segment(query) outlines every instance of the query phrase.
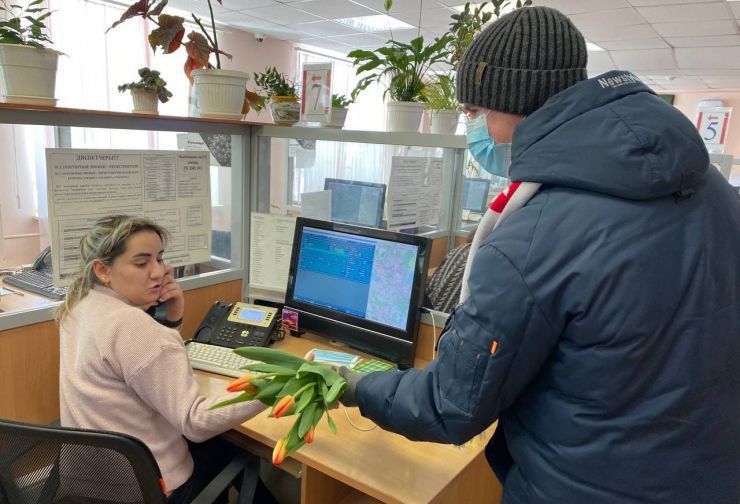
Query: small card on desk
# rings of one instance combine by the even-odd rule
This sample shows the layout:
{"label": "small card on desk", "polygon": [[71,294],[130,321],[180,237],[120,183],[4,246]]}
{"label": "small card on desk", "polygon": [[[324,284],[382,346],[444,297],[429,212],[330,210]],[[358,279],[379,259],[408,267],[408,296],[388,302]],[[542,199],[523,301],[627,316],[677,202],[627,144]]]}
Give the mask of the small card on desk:
{"label": "small card on desk", "polygon": [[354,367],[353,371],[364,373],[369,373],[377,371],[387,371],[395,368],[393,365],[389,363],[374,359],[367,359]]}
{"label": "small card on desk", "polygon": [[310,351],[308,355],[313,357],[312,361],[319,363],[324,363],[339,367],[344,366],[351,368],[360,361],[360,357],[355,355],[336,351],[331,351],[315,348]]}

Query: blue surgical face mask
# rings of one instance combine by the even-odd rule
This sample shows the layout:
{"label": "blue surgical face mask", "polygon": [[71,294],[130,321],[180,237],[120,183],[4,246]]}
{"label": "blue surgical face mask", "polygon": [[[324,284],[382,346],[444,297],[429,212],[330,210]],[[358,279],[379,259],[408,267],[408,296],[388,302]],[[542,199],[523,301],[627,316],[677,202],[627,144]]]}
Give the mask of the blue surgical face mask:
{"label": "blue surgical face mask", "polygon": [[509,177],[509,167],[511,163],[511,143],[496,143],[490,135],[488,131],[487,122],[487,114],[480,113],[474,118],[467,121],[466,131],[468,148],[473,159],[486,171],[496,176],[505,177]]}

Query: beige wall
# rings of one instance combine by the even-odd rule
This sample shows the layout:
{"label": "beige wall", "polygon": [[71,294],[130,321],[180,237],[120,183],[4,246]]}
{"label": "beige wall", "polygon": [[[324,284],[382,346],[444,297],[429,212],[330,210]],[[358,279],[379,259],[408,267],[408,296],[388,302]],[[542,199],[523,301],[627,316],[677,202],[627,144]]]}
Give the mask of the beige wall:
{"label": "beige wall", "polygon": [[[276,40],[267,36],[263,42],[257,42],[252,33],[232,29],[220,36],[219,44],[225,51],[233,56],[232,60],[222,60],[222,68],[244,71],[249,74],[250,80],[247,86],[250,90],[254,88],[253,73],[264,71],[267,66],[275,66],[279,72],[284,73],[291,79],[295,79],[296,52],[292,43]],[[270,115],[267,109],[258,114],[252,111],[247,117],[248,121],[271,123]]]}
{"label": "beige wall", "polygon": [[8,125],[0,125],[0,144],[3,148],[0,167],[0,268],[10,267],[31,262],[40,250],[39,226],[35,216],[34,194],[32,181],[35,168],[33,158],[25,149],[25,128]]}

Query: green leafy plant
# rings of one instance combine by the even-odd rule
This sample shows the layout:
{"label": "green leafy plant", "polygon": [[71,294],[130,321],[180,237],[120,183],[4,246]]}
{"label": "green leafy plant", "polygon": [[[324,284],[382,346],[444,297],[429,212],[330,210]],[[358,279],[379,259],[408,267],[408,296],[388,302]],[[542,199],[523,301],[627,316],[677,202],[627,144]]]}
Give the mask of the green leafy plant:
{"label": "green leafy plant", "polygon": [[[371,51],[359,49],[351,51],[348,55],[353,61],[358,76],[363,75],[351,93],[351,100],[356,100],[357,96],[371,84],[377,82],[385,84],[384,98],[389,97],[392,101],[422,102],[426,100],[424,89],[427,83],[427,73],[432,65],[446,62],[449,53],[450,34],[445,34],[442,38],[437,38],[431,43],[425,46],[423,36],[418,36],[407,44],[394,40],[391,30],[391,39],[387,41],[386,46]],[[384,8],[387,15],[393,4],[393,0],[385,0]]]}
{"label": "green leafy plant", "polygon": [[532,5],[532,0],[492,0],[488,2],[484,2],[477,5],[466,2],[462,11],[451,16],[452,21],[448,33],[450,37],[450,64],[456,69],[464,53],[470,45],[477,34],[481,32],[484,26],[494,18],[498,19],[502,13],[510,4],[514,4],[515,9]]}
{"label": "green leafy plant", "polygon": [[328,412],[335,404],[347,386],[346,382],[338,373],[327,367],[283,351],[260,347],[242,347],[234,350],[237,354],[259,362],[245,366],[242,369],[260,374],[247,374],[231,383],[226,389],[231,392],[242,392],[239,396],[214,405],[211,409],[251,400],[259,400],[264,404],[272,407],[269,416],[276,418],[296,415],[296,420],[286,435],[277,442],[273,452],[272,461],[274,465],[279,465],[289,455],[307,443],[313,442],[315,428],[325,414],[329,428],[336,434],[336,426]]}
{"label": "green leafy plant", "polygon": [[130,90],[144,90],[156,94],[160,102],[165,103],[172,97],[172,93],[166,88],[166,81],[161,78],[159,71],[149,69],[148,67],[143,67],[137,71],[140,77],[139,81],[129,83],[118,86],[118,91],[123,92]]}
{"label": "green leafy plant", "polygon": [[[106,32],[127,20],[137,17],[141,17],[150,21],[158,26],[151,33],[148,38],[150,45],[155,53],[158,46],[166,54],[175,52],[182,46],[186,48],[187,58],[184,68],[189,79],[193,70],[203,68],[214,68],[210,61],[211,54],[215,55],[216,64],[215,68],[221,69],[221,54],[231,59],[231,55],[224,52],[219,48],[212,5],[212,0],[207,0],[210,16],[210,32],[204,25],[201,19],[192,12],[191,16],[199,28],[201,33],[193,31],[188,34],[186,43],[182,41],[185,35],[184,17],[165,14],[161,13],[169,0],[138,0],[124,12],[120,19],[114,23]],[[223,0],[216,0],[221,5]]]}
{"label": "green leafy plant", "polygon": [[29,46],[39,48],[45,48],[44,44],[53,44],[45,33],[46,28],[44,21],[53,13],[48,8],[40,6],[45,0],[33,0],[25,9],[20,5],[14,4],[8,5],[5,0],[1,0],[0,12],[4,12],[7,19],[0,22],[0,43],[7,44]]}
{"label": "green leafy plant", "polygon": [[287,76],[277,71],[276,67],[269,67],[263,72],[254,72],[254,83],[262,89],[262,95],[268,99],[274,96],[284,96],[293,98],[297,98],[296,87],[295,83],[287,78]]}
{"label": "green leafy plant", "polygon": [[359,49],[351,51],[348,55],[353,61],[358,76],[364,74],[351,94],[351,98],[355,100],[359,94],[371,84],[375,82],[383,83],[387,86],[383,96],[395,101],[422,102],[426,100],[424,89],[427,83],[427,73],[432,65],[447,62],[449,38],[447,34],[425,46],[423,37],[418,37],[407,43],[389,40],[386,46],[371,51]]}
{"label": "green leafy plant", "polygon": [[332,94],[332,108],[348,108],[353,102],[352,98],[348,98],[342,94],[343,95]]}
{"label": "green leafy plant", "polygon": [[456,97],[455,82],[452,75],[439,74],[434,81],[426,86],[424,93],[426,97],[426,105],[428,109],[435,110],[449,110],[453,111],[461,109]]}

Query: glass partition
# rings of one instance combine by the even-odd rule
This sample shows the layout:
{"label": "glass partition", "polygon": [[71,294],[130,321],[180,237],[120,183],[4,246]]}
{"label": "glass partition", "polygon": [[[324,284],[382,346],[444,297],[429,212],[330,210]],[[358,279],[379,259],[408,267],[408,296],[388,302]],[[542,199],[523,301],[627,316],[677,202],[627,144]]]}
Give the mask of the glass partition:
{"label": "glass partition", "polygon": [[176,269],[177,276],[186,280],[183,285],[185,289],[244,277],[243,262],[244,211],[248,208],[245,177],[248,172],[250,127],[244,124],[176,118],[139,117],[126,114],[85,112],[59,109],[41,110],[0,107],[0,196],[0,295],[0,327],[12,327],[18,324],[5,317],[17,312],[27,312],[21,318],[25,323],[50,319],[49,310],[29,318],[30,310],[52,306],[60,298],[13,282],[12,275],[52,268],[49,257],[43,253],[51,243],[47,188],[46,148],[139,150],[155,153],[162,150],[175,151],[209,151],[208,161],[201,155],[201,166],[207,162],[209,174],[203,176],[210,190],[203,191],[210,199],[210,234],[191,246],[210,247],[210,254],[200,254],[210,259],[199,263],[181,266]]}

